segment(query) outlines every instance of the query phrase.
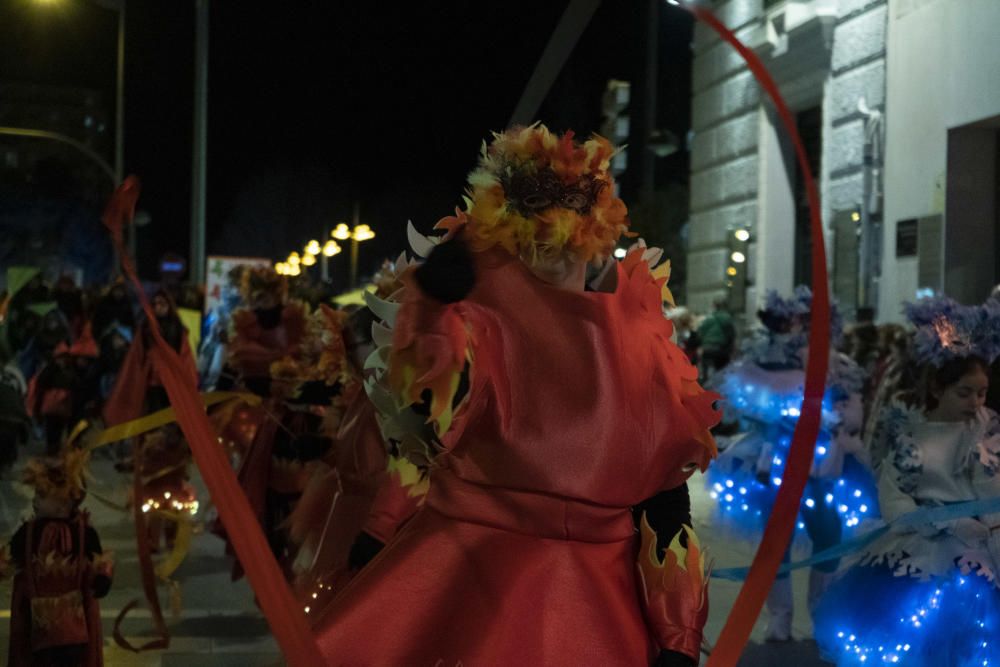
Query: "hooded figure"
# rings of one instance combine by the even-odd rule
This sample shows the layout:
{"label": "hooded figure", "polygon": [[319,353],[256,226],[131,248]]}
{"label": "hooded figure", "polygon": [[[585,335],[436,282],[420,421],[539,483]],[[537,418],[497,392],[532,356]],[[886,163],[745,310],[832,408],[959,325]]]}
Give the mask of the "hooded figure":
{"label": "hooded figure", "polygon": [[[146,412],[154,412],[170,405],[166,392],[155,368],[152,355],[159,353],[153,344],[151,330],[147,323],[143,322],[136,333],[120,370],[114,387],[104,406],[103,413],[106,425],[112,426],[135,419],[142,415],[144,406]],[[172,299],[163,289],[154,294],[152,301],[153,311],[164,339],[178,354],[186,372],[194,384],[198,383],[194,357],[188,342],[187,332],[178,315]]]}

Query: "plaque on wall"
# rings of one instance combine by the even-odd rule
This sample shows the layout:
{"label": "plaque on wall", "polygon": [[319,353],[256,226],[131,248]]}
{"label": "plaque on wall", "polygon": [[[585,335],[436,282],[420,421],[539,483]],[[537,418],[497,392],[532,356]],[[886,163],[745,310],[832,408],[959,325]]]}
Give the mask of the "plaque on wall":
{"label": "plaque on wall", "polygon": [[896,230],[896,258],[909,257],[915,257],[918,252],[918,219],[912,219],[898,220]]}

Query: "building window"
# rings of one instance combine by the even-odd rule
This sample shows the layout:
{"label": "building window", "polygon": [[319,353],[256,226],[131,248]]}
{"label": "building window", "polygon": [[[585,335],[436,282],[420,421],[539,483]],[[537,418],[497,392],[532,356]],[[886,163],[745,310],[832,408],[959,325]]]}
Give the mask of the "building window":
{"label": "building window", "polygon": [[[796,285],[811,283],[812,273],[811,259],[812,251],[812,233],[810,221],[810,212],[805,178],[797,159],[793,157],[795,168],[794,196],[795,200],[795,250],[794,281]],[[822,108],[818,106],[799,112],[796,117],[797,130],[804,145],[809,165],[814,181],[818,183],[820,171],[820,158],[822,146]]]}

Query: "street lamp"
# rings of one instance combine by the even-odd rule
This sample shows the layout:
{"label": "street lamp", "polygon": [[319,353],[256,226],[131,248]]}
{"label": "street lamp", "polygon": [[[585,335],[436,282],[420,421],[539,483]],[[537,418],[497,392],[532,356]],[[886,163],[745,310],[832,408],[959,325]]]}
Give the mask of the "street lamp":
{"label": "street lamp", "polygon": [[334,241],[330,240],[326,242],[323,248],[323,255],[328,258],[340,253],[342,250],[341,246]]}
{"label": "street lamp", "polygon": [[342,222],[337,225],[331,233],[331,236],[335,239],[344,241],[351,240],[350,273],[350,286],[355,287],[357,283],[358,255],[358,249],[360,242],[366,241],[375,238],[375,233],[368,224],[359,224],[359,208],[356,203],[354,210],[354,221],[353,228]]}

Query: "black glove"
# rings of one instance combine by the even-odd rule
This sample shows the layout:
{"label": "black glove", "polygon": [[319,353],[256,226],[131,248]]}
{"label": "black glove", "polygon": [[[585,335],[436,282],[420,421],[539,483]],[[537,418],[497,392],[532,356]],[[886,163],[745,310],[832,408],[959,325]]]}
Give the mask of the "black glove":
{"label": "black glove", "polygon": [[654,667],[697,667],[698,662],[686,655],[678,652],[667,650],[662,650],[654,663]]}
{"label": "black glove", "polygon": [[354,570],[360,570],[366,565],[386,546],[379,540],[367,533],[362,531],[355,540],[349,552],[348,561],[349,567]]}
{"label": "black glove", "polygon": [[415,278],[422,291],[430,297],[445,304],[458,302],[464,299],[474,287],[476,280],[474,263],[471,251],[460,234],[435,246],[424,263],[416,269]]}

